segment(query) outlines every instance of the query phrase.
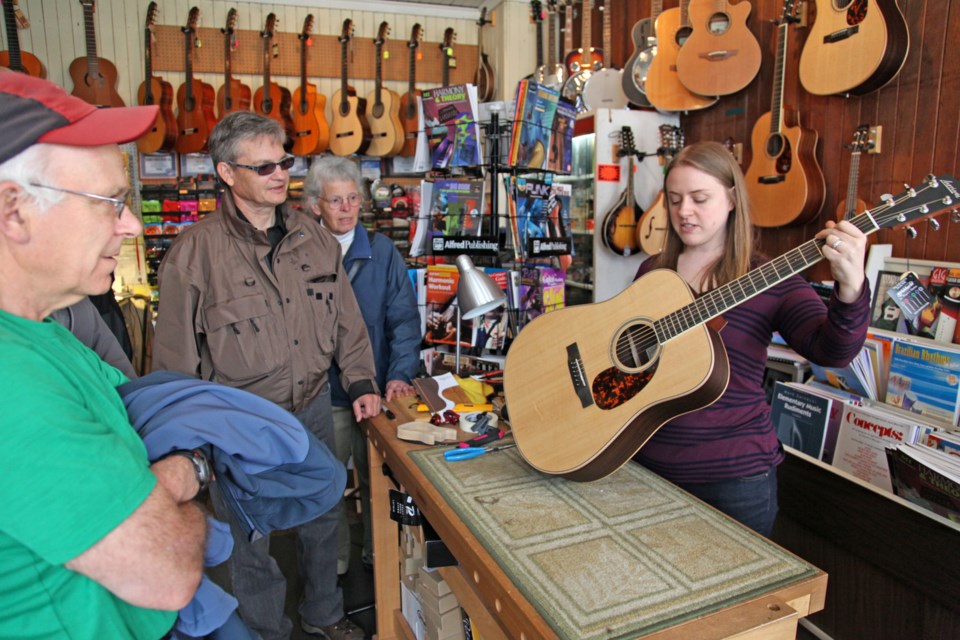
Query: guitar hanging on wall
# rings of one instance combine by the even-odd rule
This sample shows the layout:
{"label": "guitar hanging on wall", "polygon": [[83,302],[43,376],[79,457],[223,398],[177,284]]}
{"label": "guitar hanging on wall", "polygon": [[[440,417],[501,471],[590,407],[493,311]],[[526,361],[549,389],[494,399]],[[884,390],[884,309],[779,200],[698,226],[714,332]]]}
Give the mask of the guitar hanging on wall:
{"label": "guitar hanging on wall", "polygon": [[453,48],[456,38],[456,31],[451,27],[445,28],[443,39],[439,46],[442,57],[442,87],[450,86],[450,69],[456,66],[456,59],[454,55]]}
{"label": "guitar hanging on wall", "polygon": [[197,47],[197,36],[200,14],[199,8],[193,7],[189,13],[187,23],[181,30],[184,36],[184,44],[185,82],[178,88],[177,97],[178,106],[176,151],[182,154],[206,151],[208,136],[217,122],[213,110],[215,95],[212,86],[194,77],[193,70],[194,51]]}
{"label": "guitar hanging on wall", "polygon": [[8,50],[0,52],[0,66],[35,77],[46,78],[46,70],[42,62],[34,54],[21,50],[19,39],[18,27],[25,29],[29,27],[29,22],[19,7],[17,0],[3,0],[4,20]]}
{"label": "guitar hanging on wall", "polygon": [[[662,252],[665,246],[670,222],[663,188],[656,196],[652,205],[643,213],[637,226],[637,241],[644,252],[650,256],[657,255]],[[658,151],[660,162],[663,166],[669,165],[673,158],[685,145],[685,136],[682,128],[670,125],[661,125],[659,130],[661,147]]]}
{"label": "guitar hanging on wall", "polygon": [[746,24],[752,5],[746,0],[739,0],[734,6],[725,0],[691,0],[689,7],[689,18],[693,28],[689,37],[680,49],[676,59],[677,71],[680,82],[693,92],[702,95],[727,95],[738,92],[749,84],[759,72],[761,63],[761,51],[759,43]]}
{"label": "guitar hanging on wall", "polygon": [[137,141],[138,150],[142,153],[154,153],[160,151],[172,151],[176,142],[177,123],[172,108],[174,94],[172,85],[158,76],[152,74],[152,50],[155,39],[154,29],[158,12],[157,2],[149,2],[144,32],[145,38],[144,60],[145,64],[145,78],[138,90],[138,105],[158,105],[159,109],[153,128]]}
{"label": "guitar hanging on wall", "polygon": [[575,104],[578,113],[585,112],[588,108],[583,99],[583,91],[594,70],[601,68],[604,60],[602,50],[591,46],[591,28],[592,0],[584,0],[581,22],[582,29],[581,38],[581,48],[568,52],[565,60],[569,75],[561,90],[562,97]]}
{"label": "guitar hanging on wall", "polygon": [[221,30],[224,36],[224,81],[217,94],[217,115],[221,119],[230,112],[249,110],[251,102],[251,88],[232,76],[232,52],[237,46],[236,28],[237,16],[237,10],[232,8],[228,12],[225,27]]}
{"label": "guitar hanging on wall", "polygon": [[657,49],[648,67],[644,87],[646,96],[652,105],[659,109],[669,111],[689,111],[703,109],[711,106],[717,102],[718,98],[699,95],[688,89],[680,80],[677,73],[677,60],[680,50],[684,46],[692,31],[688,16],[689,0],[680,0],[680,6],[663,11],[656,20],[655,26]]}
{"label": "guitar hanging on wall", "polygon": [[296,155],[309,155],[325,151],[329,145],[329,126],[325,118],[326,97],[318,93],[315,85],[309,82],[307,69],[308,49],[312,45],[311,33],[314,21],[313,14],[308,14],[304,21],[302,30],[298,37],[300,44],[300,84],[294,93],[292,103],[293,141],[291,152]]}
{"label": "guitar hanging on wall", "polygon": [[331,127],[330,149],[335,155],[344,156],[364,153],[369,143],[369,131],[364,116],[366,112],[366,99],[357,97],[355,89],[347,84],[348,46],[353,34],[353,23],[349,18],[344,20],[339,40],[341,47],[341,88],[332,96],[333,112],[333,121]]}
{"label": "guitar hanging on wall", "polygon": [[370,132],[370,141],[366,154],[372,156],[380,157],[397,154],[402,148],[405,140],[403,125],[399,117],[400,99],[396,93],[382,85],[382,62],[384,55],[384,46],[390,31],[389,24],[385,21],[379,25],[377,37],[374,41],[376,55],[375,70],[375,88],[367,97],[366,101],[369,106],[367,121]]}
{"label": "guitar hanging on wall", "polygon": [[626,187],[614,205],[604,216],[602,226],[603,231],[602,238],[604,245],[613,252],[622,256],[629,256],[635,254],[639,249],[636,231],[642,210],[636,202],[634,182],[634,158],[637,152],[635,148],[633,134],[630,127],[625,126],[621,128],[620,141],[620,148],[617,155],[621,157],[627,156]]}
{"label": "guitar hanging on wall", "polygon": [[474,78],[474,83],[477,88],[477,98],[478,102],[488,102],[492,100],[496,91],[496,81],[494,71],[483,46],[483,27],[491,22],[486,18],[487,12],[487,8],[483,7],[481,11],[481,15],[478,21],[478,66]]}
{"label": "guitar hanging on wall", "polygon": [[74,83],[72,95],[98,107],[107,107],[126,106],[116,89],[118,77],[115,65],[109,60],[98,56],[97,49],[94,16],[94,0],[80,0],[84,14],[84,27],[86,47],[86,56],[74,59],[69,66],[69,73]]}
{"label": "guitar hanging on wall", "polygon": [[[595,71],[588,79],[583,90],[583,99],[585,106],[589,109],[605,108],[612,109],[624,109],[628,104],[628,100],[622,89],[622,71],[607,65]],[[612,51],[612,0],[605,0],[602,7],[603,19],[603,50],[608,52]]]}
{"label": "guitar hanging on wall", "polygon": [[269,13],[266,19],[264,30],[260,32],[262,43],[262,86],[255,91],[253,99],[253,105],[256,112],[279,122],[286,132],[288,139],[288,147],[293,143],[293,124],[291,112],[292,99],[290,90],[271,80],[271,59],[279,55],[279,48],[273,42],[276,19],[275,13]]}
{"label": "guitar hanging on wall", "polygon": [[653,106],[646,97],[645,89],[646,79],[649,67],[657,51],[654,25],[657,19],[662,12],[662,0],[651,0],[651,17],[639,20],[633,27],[631,34],[634,49],[624,66],[622,77],[622,88],[630,103],[634,106],[642,108],[648,108]]}
{"label": "guitar hanging on wall", "polygon": [[869,141],[869,124],[863,124],[856,129],[852,143],[849,147],[851,151],[850,166],[846,198],[837,208],[837,220],[844,220],[849,219],[866,210],[867,204],[857,196],[857,188],[859,177],[860,158],[863,152],[873,148],[873,144]]}
{"label": "guitar hanging on wall", "polygon": [[412,27],[410,38],[407,44],[409,53],[408,91],[401,97],[400,106],[400,118],[403,125],[404,137],[404,143],[399,155],[407,157],[415,156],[417,139],[420,126],[417,98],[416,79],[416,62],[420,54],[419,45],[423,35],[421,24],[417,23]]}
{"label": "guitar hanging on wall", "polygon": [[[726,351],[717,331],[709,324],[727,311],[822,260],[823,240],[813,239],[723,286],[695,297],[687,284],[673,270],[659,269],[647,273],[610,301],[562,308],[537,317],[516,336],[505,361],[504,387],[513,433],[521,456],[539,471],[579,481],[599,480],[627,462],[663,424],[676,417],[702,408],[716,401],[726,389],[729,369]],[[916,222],[957,206],[960,198],[957,181],[951,176],[929,177],[925,182],[849,220],[865,234]]]}
{"label": "guitar hanging on wall", "polygon": [[785,113],[783,107],[783,93],[790,24],[800,21],[796,14],[796,0],[785,0],[781,19],[778,26],[771,110],[760,116],[754,125],[751,136],[752,160],[745,174],[745,184],[750,197],[753,224],[760,227],[777,227],[789,224],[808,222],[817,216],[824,205],[825,187],[824,177],[815,156],[818,134],[799,125],[799,113],[794,110]]}

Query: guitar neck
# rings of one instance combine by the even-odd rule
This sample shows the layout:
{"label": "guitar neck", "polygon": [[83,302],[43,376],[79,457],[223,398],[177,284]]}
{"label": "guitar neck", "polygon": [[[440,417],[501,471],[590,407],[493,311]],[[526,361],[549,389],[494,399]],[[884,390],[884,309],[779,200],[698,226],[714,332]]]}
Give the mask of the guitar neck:
{"label": "guitar neck", "polygon": [[663,8],[663,0],[652,0],[651,7],[651,22],[655,23],[657,18],[659,17],[662,12]]}
{"label": "guitar neck", "polygon": [[185,96],[187,104],[192,104],[193,96],[193,75],[192,66],[193,34],[192,29],[186,29],[184,32],[185,56],[185,90],[186,88]]}
{"label": "guitar neck", "polygon": [[550,10],[548,13],[547,26],[548,35],[547,58],[547,65],[552,68],[557,63],[556,36],[555,30],[556,28],[556,21],[554,11]]}
{"label": "guitar neck", "polygon": [[783,124],[783,116],[782,112],[785,65],[789,30],[789,22],[785,20],[778,26],[777,51],[775,62],[771,108],[771,134],[780,134]]}
{"label": "guitar neck", "polygon": [[[87,54],[87,66],[88,74],[93,77],[99,76],[99,67],[95,33],[94,10],[92,4],[84,4],[85,41]],[[9,4],[9,1],[3,4]]]}
{"label": "guitar neck", "polygon": [[304,111],[307,103],[307,51],[308,37],[304,35],[301,35],[300,50],[300,78],[301,100],[301,106]]}
{"label": "guitar neck", "polygon": [[341,43],[341,106],[340,104],[341,113],[345,113],[349,111],[349,107],[347,83],[347,50],[348,40],[344,39]]}
{"label": "guitar neck", "polygon": [[270,61],[270,51],[272,35],[264,35],[263,40],[263,84],[264,92],[268,94],[271,84]]}
{"label": "guitar neck", "polygon": [[581,26],[582,26],[581,42],[582,58],[584,61],[584,68],[590,67],[592,45],[591,41],[592,33],[592,28],[591,17],[592,11],[591,4],[592,0],[584,0],[582,6]]}
{"label": "guitar neck", "polygon": [[847,214],[856,210],[857,194],[857,187],[859,179],[859,170],[861,151],[856,150],[851,153],[850,174],[848,179],[848,183],[845,208]]}
{"label": "guitar neck", "polygon": [[154,97],[152,91],[152,37],[152,29],[149,27],[145,27],[145,48],[144,52],[145,74],[144,88],[145,90],[144,98],[147,105],[151,105],[155,103]]}
{"label": "guitar neck", "polygon": [[543,24],[541,19],[537,19],[536,24],[536,62],[537,68],[543,67],[543,36],[542,32]]}
{"label": "guitar neck", "polygon": [[375,45],[376,58],[375,67],[375,102],[374,104],[378,106],[382,104],[382,99],[381,95],[382,91],[382,43],[378,41]]}
{"label": "guitar neck", "polygon": [[563,29],[564,33],[564,53],[571,52],[573,49],[573,33],[572,29],[573,25],[573,10],[572,5],[568,3],[565,8],[564,21],[564,25]]}
{"label": "guitar neck", "polygon": [[408,93],[412,95],[415,94],[416,88],[416,58],[417,46],[411,46],[409,54],[408,87]]}
{"label": "guitar neck", "polygon": [[611,25],[612,13],[611,8],[612,0],[605,0],[602,8],[603,14],[602,39],[604,51],[607,56],[610,56],[612,51],[611,47],[612,39],[612,23]]}
{"label": "guitar neck", "polygon": [[16,22],[15,10],[12,1],[8,0],[3,1],[5,28],[7,38],[9,54],[10,68],[16,71],[25,72],[25,68],[23,67]]}

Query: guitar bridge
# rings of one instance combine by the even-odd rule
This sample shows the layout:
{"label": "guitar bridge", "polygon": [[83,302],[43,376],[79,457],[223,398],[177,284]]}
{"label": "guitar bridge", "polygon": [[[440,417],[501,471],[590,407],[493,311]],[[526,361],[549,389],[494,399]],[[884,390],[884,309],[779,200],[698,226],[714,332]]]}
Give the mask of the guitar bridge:
{"label": "guitar bridge", "polygon": [[777,175],[775,176],[761,176],[758,180],[760,184],[774,184],[782,182],[786,179],[783,175]]}
{"label": "guitar bridge", "polygon": [[859,32],[859,25],[855,25],[850,27],[833,32],[824,36],[823,41],[826,44],[838,42],[846,39]]}
{"label": "guitar bridge", "polygon": [[568,365],[568,369],[574,389],[581,402],[582,407],[585,408],[594,404],[593,397],[587,381],[583,362],[579,352],[578,344],[574,343],[567,346]]}

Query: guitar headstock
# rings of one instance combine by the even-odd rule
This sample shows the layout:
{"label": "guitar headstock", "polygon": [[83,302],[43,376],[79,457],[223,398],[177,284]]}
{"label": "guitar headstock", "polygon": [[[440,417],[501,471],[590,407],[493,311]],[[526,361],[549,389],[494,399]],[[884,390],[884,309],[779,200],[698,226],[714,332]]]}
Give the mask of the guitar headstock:
{"label": "guitar headstock", "polygon": [[871,227],[884,228],[897,228],[907,226],[922,220],[935,217],[948,210],[955,210],[960,204],[960,186],[952,176],[946,175],[937,176],[929,175],[923,183],[896,196],[885,195],[881,197],[881,204],[855,218],[851,221],[863,230],[869,231]]}
{"label": "guitar headstock", "polygon": [[531,0],[531,17],[534,23],[538,23],[542,22],[543,18],[543,11],[542,4],[540,0]]}
{"label": "guitar headstock", "polygon": [[237,10],[234,8],[230,8],[228,12],[226,20],[224,29],[221,29],[223,33],[228,36],[232,36],[236,30],[237,20]]}
{"label": "guitar headstock", "polygon": [[422,26],[417,22],[412,28],[410,38],[407,45],[410,49],[414,49],[418,48],[421,41],[423,37],[423,31]]}
{"label": "guitar headstock", "polygon": [[93,11],[95,10],[95,4],[94,0],[80,0],[80,4],[86,9]]}
{"label": "guitar headstock", "polygon": [[618,153],[619,156],[632,156],[636,154],[635,144],[632,129],[628,126],[621,127],[620,138],[620,149]]}
{"label": "guitar headstock", "polygon": [[659,127],[660,141],[660,147],[657,152],[661,159],[661,164],[667,165],[673,158],[685,145],[685,135],[682,128],[678,126],[668,125],[662,125]]}
{"label": "guitar headstock", "polygon": [[351,19],[348,18],[344,20],[340,37],[338,39],[341,44],[345,44],[349,42],[352,37],[354,29]]}
{"label": "guitar headstock", "polygon": [[186,34],[195,34],[199,26],[200,10],[197,6],[190,9],[186,25],[181,30]]}
{"label": "guitar headstock", "polygon": [[260,34],[263,39],[268,40],[272,39],[273,37],[277,19],[275,14],[271,12],[268,15],[265,21],[264,29]]}
{"label": "guitar headstock", "polygon": [[480,28],[481,28],[487,24],[490,24],[491,21],[486,18],[487,14],[487,7],[483,7],[481,11],[480,17],[477,23]]}
{"label": "guitar headstock", "polygon": [[305,17],[301,33],[299,34],[298,39],[303,40],[309,40],[314,26],[314,18],[313,14],[309,14]]}
{"label": "guitar headstock", "polygon": [[382,46],[386,41],[390,33],[390,27],[387,21],[382,21],[379,26],[377,37],[374,41],[375,46]]}
{"label": "guitar headstock", "polygon": [[799,9],[797,0],[784,0],[784,4],[780,21],[777,23],[780,25],[800,22]]}
{"label": "guitar headstock", "polygon": [[444,55],[449,58],[453,56],[452,48],[456,38],[456,32],[451,26],[445,29],[442,43],[439,45]]}
{"label": "guitar headstock", "polygon": [[873,145],[869,139],[869,134],[870,124],[861,124],[855,132],[852,143],[849,147],[853,153],[861,153],[870,149]]}
{"label": "guitar headstock", "polygon": [[151,1],[148,6],[145,24],[145,30],[152,32],[157,20],[159,10],[156,1]]}

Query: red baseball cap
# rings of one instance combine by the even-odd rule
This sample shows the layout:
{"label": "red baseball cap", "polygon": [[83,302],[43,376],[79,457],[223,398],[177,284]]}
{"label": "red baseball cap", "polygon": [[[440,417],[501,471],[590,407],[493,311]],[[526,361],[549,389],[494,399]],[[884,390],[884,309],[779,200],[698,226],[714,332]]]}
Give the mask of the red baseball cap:
{"label": "red baseball cap", "polygon": [[4,162],[37,143],[47,143],[71,146],[95,146],[129,142],[139,138],[153,127],[158,113],[158,105],[127,107],[99,108],[69,94],[62,88],[46,80],[15,72],[1,71],[0,76],[0,162]]}

